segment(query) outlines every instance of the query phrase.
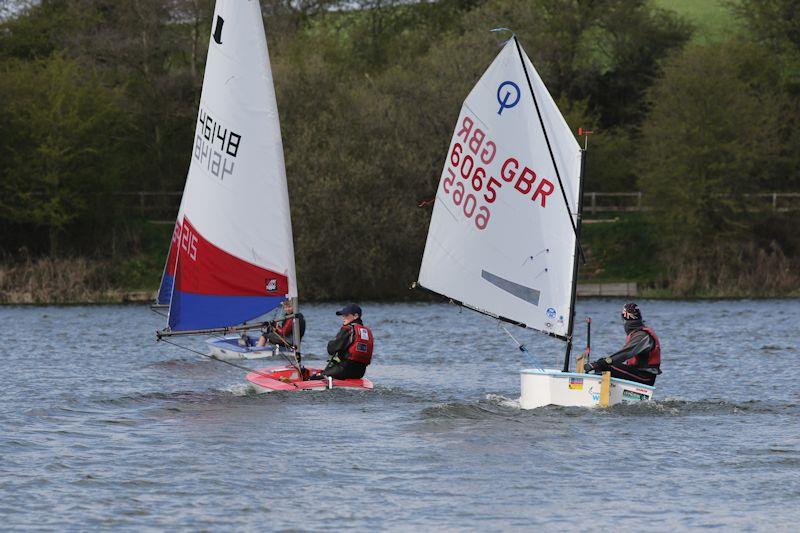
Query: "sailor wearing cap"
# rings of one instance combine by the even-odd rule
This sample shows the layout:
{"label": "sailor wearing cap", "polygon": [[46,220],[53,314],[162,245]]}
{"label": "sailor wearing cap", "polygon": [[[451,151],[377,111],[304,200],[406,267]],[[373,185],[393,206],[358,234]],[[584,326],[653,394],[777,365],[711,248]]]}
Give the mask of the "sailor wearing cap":
{"label": "sailor wearing cap", "polygon": [[357,304],[350,304],[335,313],[341,317],[343,325],[334,339],[330,340],[327,345],[327,353],[331,356],[326,367],[321,373],[313,375],[308,379],[321,379],[328,377],[341,380],[346,379],[359,379],[363,377],[367,367],[370,363],[373,351],[373,336],[371,330],[362,323],[362,309]]}

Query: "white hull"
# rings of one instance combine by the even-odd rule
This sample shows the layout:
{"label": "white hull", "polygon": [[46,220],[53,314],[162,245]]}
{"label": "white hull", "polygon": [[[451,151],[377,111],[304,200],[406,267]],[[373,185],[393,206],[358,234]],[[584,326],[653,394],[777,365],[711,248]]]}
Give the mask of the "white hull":
{"label": "white hull", "polygon": [[[210,355],[221,360],[239,360],[262,359],[279,355],[279,349],[277,346],[269,345],[262,347],[258,347],[250,345],[246,346],[242,346],[238,344],[239,336],[229,336],[222,339],[218,338],[206,339],[210,349]],[[254,344],[256,340],[251,338],[248,344]]]}
{"label": "white hull", "polygon": [[[600,405],[601,381],[601,375],[565,372],[552,369],[525,369],[520,371],[521,377],[521,394],[519,402],[522,409],[533,409],[549,405],[588,407],[594,407]],[[609,398],[608,406],[626,402],[633,403],[650,400],[655,390],[654,387],[612,377]]]}

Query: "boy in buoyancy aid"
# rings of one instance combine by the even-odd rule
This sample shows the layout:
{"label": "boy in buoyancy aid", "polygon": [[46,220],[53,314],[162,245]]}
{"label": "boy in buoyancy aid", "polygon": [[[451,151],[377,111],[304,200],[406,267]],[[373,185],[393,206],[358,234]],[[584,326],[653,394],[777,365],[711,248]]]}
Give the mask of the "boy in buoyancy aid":
{"label": "boy in buoyancy aid", "polygon": [[625,345],[618,351],[612,355],[584,365],[584,371],[588,373],[610,371],[612,377],[633,381],[652,386],[655,382],[657,375],[661,374],[660,365],[661,348],[659,340],[654,331],[643,323],[640,310],[635,303],[627,303],[623,308],[622,313],[623,323],[627,336]]}
{"label": "boy in buoyancy aid", "polygon": [[328,354],[331,356],[325,369],[320,373],[313,375],[308,379],[323,379],[327,377],[340,380],[347,379],[359,379],[363,377],[367,367],[370,363],[373,351],[373,336],[371,330],[362,323],[362,310],[358,305],[350,304],[335,313],[342,318],[343,324],[336,337],[328,342],[327,347]]}
{"label": "boy in buoyancy aid", "polygon": [[[294,341],[294,323],[295,317],[286,319],[285,317],[292,314],[294,310],[291,300],[285,300],[282,305],[283,306],[284,318],[281,325],[272,322],[268,328],[262,332],[256,346],[262,347],[269,343],[275,345],[283,347],[288,347],[291,345],[297,345]],[[301,312],[295,315],[298,322],[300,339],[302,339],[306,328],[305,320]]]}

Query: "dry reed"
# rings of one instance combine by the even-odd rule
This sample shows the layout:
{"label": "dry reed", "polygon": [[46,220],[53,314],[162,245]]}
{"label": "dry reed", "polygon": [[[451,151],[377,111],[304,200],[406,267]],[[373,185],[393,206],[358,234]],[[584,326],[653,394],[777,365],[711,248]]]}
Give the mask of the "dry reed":
{"label": "dry reed", "polygon": [[11,304],[51,303],[59,304],[108,301],[110,287],[107,281],[103,280],[102,265],[90,261],[84,258],[41,258],[16,264],[0,265],[0,303]]}
{"label": "dry reed", "polygon": [[670,262],[667,284],[669,291],[678,296],[723,297],[780,297],[800,294],[800,263],[787,257],[776,243],[772,243],[767,251],[753,244],[747,244],[722,244],[711,246],[699,254],[675,254]]}

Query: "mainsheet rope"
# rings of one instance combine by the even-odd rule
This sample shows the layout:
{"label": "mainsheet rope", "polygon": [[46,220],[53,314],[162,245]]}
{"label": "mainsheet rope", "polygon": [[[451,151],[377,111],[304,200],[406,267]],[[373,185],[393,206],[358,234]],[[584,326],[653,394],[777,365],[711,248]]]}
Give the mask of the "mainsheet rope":
{"label": "mainsheet rope", "polygon": [[189,351],[209,359],[223,363],[248,372],[249,373],[254,373],[272,379],[274,378],[270,375],[262,372],[261,371],[252,369],[242,365],[239,365],[230,361],[224,360],[212,355],[206,354],[194,349],[176,343],[163,338],[160,341]]}

